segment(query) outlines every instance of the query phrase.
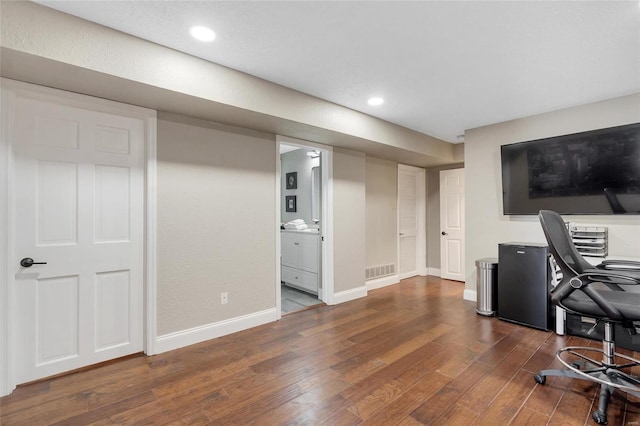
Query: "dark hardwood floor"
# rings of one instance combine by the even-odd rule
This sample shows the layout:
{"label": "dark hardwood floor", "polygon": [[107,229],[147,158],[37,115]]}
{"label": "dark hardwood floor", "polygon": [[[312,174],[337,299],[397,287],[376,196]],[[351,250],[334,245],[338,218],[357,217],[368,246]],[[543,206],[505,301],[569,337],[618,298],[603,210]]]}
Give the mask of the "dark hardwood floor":
{"label": "dark hardwood floor", "polygon": [[[557,349],[568,344],[599,345],[578,337],[562,337],[475,314],[475,304],[462,300],[463,284],[430,277],[417,277],[369,293],[368,297],[336,306],[323,306],[284,317],[281,321],[152,357],[138,356],[81,372],[19,387],[10,395],[0,399],[0,425],[170,424],[175,425],[271,425],[286,424],[309,425],[346,425],[357,424],[396,425],[483,425],[591,425],[590,413],[597,400],[596,386],[582,381],[550,377],[545,386],[536,385],[531,374],[541,369],[559,365],[554,356]],[[609,411],[609,425],[640,425],[640,405],[638,400],[615,392]]]}

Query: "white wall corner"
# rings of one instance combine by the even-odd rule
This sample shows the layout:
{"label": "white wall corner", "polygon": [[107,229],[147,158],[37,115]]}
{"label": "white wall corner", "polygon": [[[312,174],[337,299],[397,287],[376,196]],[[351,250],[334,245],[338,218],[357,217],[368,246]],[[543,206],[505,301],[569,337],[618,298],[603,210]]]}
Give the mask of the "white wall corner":
{"label": "white wall corner", "polygon": [[400,279],[398,274],[388,276],[375,279],[369,280],[365,283],[367,291],[369,291],[399,283]]}
{"label": "white wall corner", "polygon": [[367,285],[340,292],[334,294],[332,300],[330,304],[333,305],[342,303],[360,298],[367,296]]}
{"label": "white wall corner", "polygon": [[440,268],[433,268],[429,267],[428,269],[427,267],[427,275],[441,277],[441,272]]}
{"label": "white wall corner", "polygon": [[0,234],[5,235],[0,240],[0,397],[9,394],[15,388],[12,382],[10,365],[9,338],[9,300],[10,296],[9,285],[10,280],[9,263],[11,257],[11,249],[9,241],[12,237],[12,231],[9,218],[12,208],[11,204],[10,186],[12,186],[10,169],[12,165],[10,159],[10,112],[12,108],[13,94],[4,87],[5,80],[2,79],[3,87],[0,90],[0,124]]}
{"label": "white wall corner", "polygon": [[214,323],[204,325],[160,336],[157,338],[154,346],[157,354],[180,348],[198,343],[268,323],[273,322],[277,320],[277,312],[276,308],[269,309],[230,319]]}
{"label": "white wall corner", "polygon": [[145,215],[146,236],[145,247],[145,287],[146,291],[145,308],[146,317],[144,330],[145,354],[150,355],[157,354],[155,344],[157,337],[157,214],[157,114],[154,110],[146,120],[146,140],[145,153],[146,157],[145,176],[146,210]]}
{"label": "white wall corner", "polygon": [[281,296],[281,234],[280,230],[282,214],[281,211],[281,167],[281,159],[280,150],[282,142],[279,135],[276,135],[275,154],[276,159],[275,170],[276,175],[274,182],[275,186],[274,190],[275,194],[275,213],[274,238],[276,258],[275,271],[275,284],[274,282],[276,297],[276,321],[282,318]]}
{"label": "white wall corner", "polygon": [[469,301],[476,302],[477,300],[477,294],[475,290],[473,290],[465,289],[463,293],[463,299]]}

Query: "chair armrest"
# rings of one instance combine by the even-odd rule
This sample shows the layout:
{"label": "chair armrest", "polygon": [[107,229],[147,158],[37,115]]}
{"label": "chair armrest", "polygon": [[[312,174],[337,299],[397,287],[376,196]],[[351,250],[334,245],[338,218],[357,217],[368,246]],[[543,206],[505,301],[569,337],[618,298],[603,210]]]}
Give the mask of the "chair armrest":
{"label": "chair armrest", "polygon": [[[569,286],[575,290],[579,290],[586,295],[611,319],[620,320],[624,318],[621,312],[604,298],[601,294],[589,285],[595,283],[613,284],[618,289],[620,284],[618,274],[602,271],[593,271],[584,273],[572,278],[569,282]],[[629,277],[622,276],[623,281]],[[630,280],[635,284],[634,279]]]}
{"label": "chair armrest", "polygon": [[569,297],[574,291],[579,291],[589,298],[611,319],[621,321],[625,320],[624,316],[617,307],[612,304],[595,288],[590,284],[601,283],[607,286],[612,287],[616,290],[621,288],[620,286],[640,284],[640,273],[634,273],[627,271],[611,271],[596,269],[592,269],[586,271],[582,274],[576,276],[558,286],[551,294],[551,299],[553,303],[571,311],[573,310],[564,304],[565,299]]}
{"label": "chair armrest", "polygon": [[640,262],[636,261],[611,259],[612,260],[606,260],[597,265],[597,269],[612,270],[621,270],[640,271]]}
{"label": "chair armrest", "polygon": [[[640,285],[640,271],[618,270],[610,270],[590,269],[575,277],[579,279],[586,285],[590,284],[592,282],[600,282],[605,284],[628,285]],[[584,282],[585,278],[587,282]]]}

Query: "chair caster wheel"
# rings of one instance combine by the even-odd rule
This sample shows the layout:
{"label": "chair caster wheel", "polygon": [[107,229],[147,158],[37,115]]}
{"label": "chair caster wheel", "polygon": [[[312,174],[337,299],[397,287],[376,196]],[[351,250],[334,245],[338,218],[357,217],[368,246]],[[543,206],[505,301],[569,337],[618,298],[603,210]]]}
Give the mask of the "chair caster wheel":
{"label": "chair caster wheel", "polygon": [[535,374],[534,377],[535,382],[541,385],[544,385],[546,381],[546,377],[539,374]]}
{"label": "chair caster wheel", "polygon": [[602,425],[606,425],[607,423],[607,421],[606,414],[603,414],[597,411],[594,411],[592,414],[592,418],[597,424]]}

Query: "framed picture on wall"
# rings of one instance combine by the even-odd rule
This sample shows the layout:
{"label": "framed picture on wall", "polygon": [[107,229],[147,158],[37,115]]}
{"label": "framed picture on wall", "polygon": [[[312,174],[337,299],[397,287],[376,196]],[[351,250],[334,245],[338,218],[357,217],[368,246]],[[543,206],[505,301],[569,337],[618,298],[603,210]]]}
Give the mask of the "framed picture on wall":
{"label": "framed picture on wall", "polygon": [[286,212],[295,212],[297,211],[296,200],[296,196],[286,196],[285,198],[285,202]]}
{"label": "framed picture on wall", "polygon": [[297,189],[297,172],[289,172],[291,173],[286,173],[286,189]]}

